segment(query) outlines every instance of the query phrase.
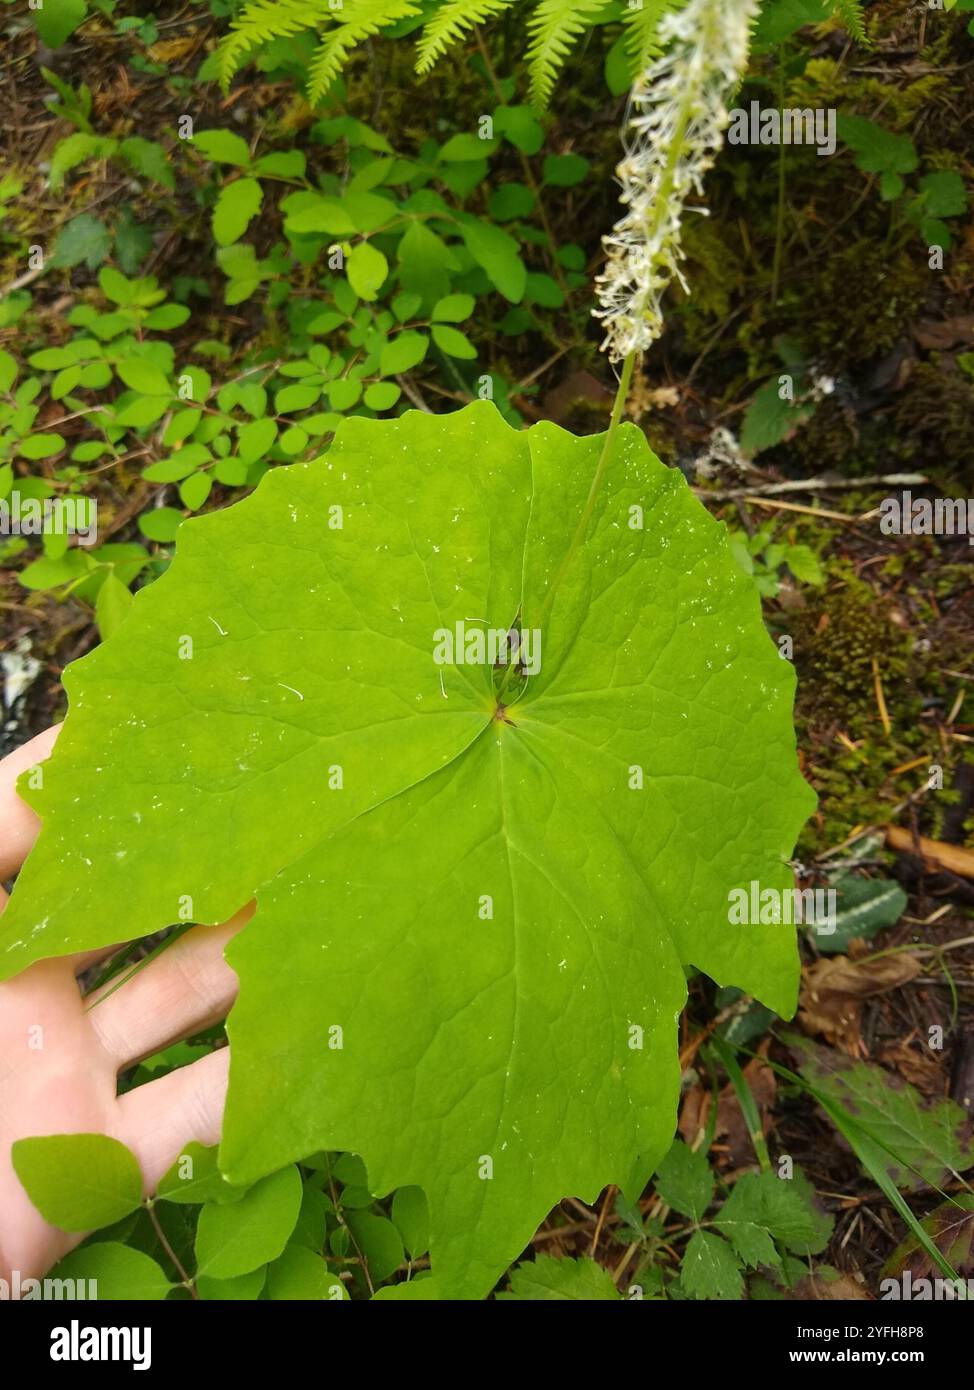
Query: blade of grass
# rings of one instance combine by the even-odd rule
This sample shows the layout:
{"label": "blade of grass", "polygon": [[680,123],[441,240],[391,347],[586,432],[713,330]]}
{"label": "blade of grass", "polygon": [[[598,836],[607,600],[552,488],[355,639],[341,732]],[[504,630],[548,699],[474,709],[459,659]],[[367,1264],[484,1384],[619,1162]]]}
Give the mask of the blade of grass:
{"label": "blade of grass", "polygon": [[[85,1013],[89,1012],[110,997],[120,988],[139,973],[174,943],[192,927],[193,923],[184,923],[175,927],[169,935],[144,957],[137,961],[133,967],[118,977],[109,989],[85,1008]],[[101,985],[94,986],[88,997]]]}
{"label": "blade of grass", "polygon": [[[883,1163],[883,1153],[889,1153],[902,1166],[918,1171],[911,1164],[857,1122],[846,1109],[822,1093],[799,1074],[769,1059],[762,1059],[777,1073],[813,1097],[826,1113],[849,1144],[864,1169],[886,1196],[912,1233],[940,1270],[951,1280],[960,1280],[959,1275],[927,1233],[891,1178]],[[929,1184],[947,1201],[959,1206],[950,1195],[935,1185]],[[748,1049],[740,1048],[752,1056],[758,1056]]]}
{"label": "blade of grass", "polygon": [[818,1096],[818,1101],[855,1152],[860,1162],[887,1197],[914,1235],[942,1272],[965,1291],[959,1296],[964,1299],[969,1298],[966,1281],[961,1279],[948,1260],[925,1230],[892,1180],[882,1161],[882,1148],[852,1118],[840,1105]]}
{"label": "blade of grass", "polygon": [[751,1140],[762,1172],[770,1172],[772,1167],[758,1107],[753,1094],[733,1051],[724,1039],[715,1037],[708,1046],[718,1057],[732,1085],[746,1123]]}

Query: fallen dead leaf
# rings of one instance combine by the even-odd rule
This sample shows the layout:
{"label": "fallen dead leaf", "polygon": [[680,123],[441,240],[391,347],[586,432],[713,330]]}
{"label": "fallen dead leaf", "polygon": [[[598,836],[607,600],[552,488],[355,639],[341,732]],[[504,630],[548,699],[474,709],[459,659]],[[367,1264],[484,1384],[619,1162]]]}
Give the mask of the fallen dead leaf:
{"label": "fallen dead leaf", "polygon": [[922,1050],[907,1039],[893,1044],[886,1044],[875,1053],[875,1060],[895,1070],[904,1080],[913,1085],[923,1094],[929,1097],[942,1097],[944,1093],[944,1075],[939,1057],[927,1048]]}
{"label": "fallen dead leaf", "polygon": [[[726,1140],[725,1148],[728,1166],[733,1170],[753,1163],[756,1157],[750,1131],[732,1086],[728,1082],[718,1095],[714,1140]],[[686,1143],[693,1147],[701,1133],[706,1132],[712,1100],[711,1093],[700,1085],[694,1085],[685,1095],[680,1113],[679,1132]],[[759,1057],[751,1060],[742,1070],[757,1105],[763,1133],[767,1135],[769,1118],[773,1109],[777,1089],[775,1074]]]}
{"label": "fallen dead leaf", "polygon": [[183,57],[193,50],[198,41],[197,36],[167,39],[153,44],[148,50],[151,57],[155,62],[171,63]]}
{"label": "fallen dead leaf", "polygon": [[581,405],[602,410],[611,410],[613,394],[604,383],[587,370],[576,370],[566,377],[557,387],[546,393],[543,399],[544,416],[556,423],[563,423],[575,408]]}
{"label": "fallen dead leaf", "polygon": [[914,330],[914,339],[920,347],[930,350],[945,350],[960,344],[974,343],[974,315],[960,315],[945,319],[939,322],[923,321],[917,324]]}
{"label": "fallen dead leaf", "polygon": [[637,420],[655,410],[674,408],[680,404],[680,395],[678,390],[671,386],[652,387],[646,378],[641,378],[635,385],[631,392],[627,407],[630,417]]}
{"label": "fallen dead leaf", "polygon": [[871,1296],[855,1278],[849,1275],[840,1274],[837,1278],[829,1280],[813,1274],[799,1281],[785,1297],[790,1301],[824,1301],[847,1300],[871,1301]]}
{"label": "fallen dead leaf", "polygon": [[[921,1221],[922,1227],[960,1275],[970,1275],[974,1268],[974,1198],[969,1194],[959,1194],[955,1199],[939,1206]],[[911,1232],[901,1243],[889,1258],[882,1271],[882,1277],[901,1277],[908,1268],[914,1279],[937,1277],[943,1274],[928,1252]]]}
{"label": "fallen dead leaf", "polygon": [[858,962],[843,956],[823,958],[804,969],[799,1004],[799,1022],[807,1033],[820,1034],[852,1056],[863,1055],[860,1029],[863,1000],[896,988],[920,973],[920,962],[912,955],[904,953]]}
{"label": "fallen dead leaf", "polygon": [[678,1124],[679,1134],[690,1147],[694,1147],[698,1136],[706,1131],[710,1110],[711,1098],[710,1091],[696,1083],[686,1092],[681,1105]]}

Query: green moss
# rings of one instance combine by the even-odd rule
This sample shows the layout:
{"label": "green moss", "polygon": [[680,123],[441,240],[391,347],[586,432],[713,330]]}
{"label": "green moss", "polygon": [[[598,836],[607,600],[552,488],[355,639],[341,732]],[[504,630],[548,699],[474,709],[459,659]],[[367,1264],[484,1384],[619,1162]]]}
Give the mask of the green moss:
{"label": "green moss", "polygon": [[942,96],[948,101],[956,87],[941,69],[946,60],[947,41],[942,39],[927,50],[928,61],[934,70],[899,86],[870,73],[856,75],[847,62],[829,58],[812,58],[790,88],[788,94],[788,104],[813,107],[832,106],[846,112],[858,111],[867,116],[881,108],[880,123],[886,128],[899,131],[908,131],[921,111],[925,111]]}
{"label": "green moss", "polygon": [[[962,598],[970,589],[971,566],[939,563],[943,551],[932,541],[893,552],[874,578],[896,583],[896,601],[879,598],[843,561],[833,562],[833,584],[812,605],[789,620],[799,678],[796,714],[802,748],[808,749],[805,772],[820,797],[819,811],[803,833],[799,853],[807,856],[840,843],[859,826],[886,823],[908,793],[923,791],[918,807],[922,832],[938,837],[953,794],[954,768],[966,752],[963,744],[941,738],[938,731],[956,697],[958,682],[944,673],[967,668],[972,637],[972,616]],[[875,657],[890,724],[888,733],[879,714],[873,669]],[[943,766],[945,788],[939,792],[925,790],[931,764]]]}
{"label": "green moss", "polygon": [[904,390],[897,399],[894,417],[907,457],[915,456],[927,466],[927,460],[935,460],[935,473],[945,482],[955,482],[958,487],[969,487],[971,461],[974,456],[974,383],[959,371],[951,359],[938,356],[932,361],[917,364]]}
{"label": "green moss", "polygon": [[884,238],[874,226],[870,238],[857,238],[831,250],[803,281],[799,314],[806,346],[825,357],[830,369],[871,360],[889,351],[920,312],[930,287],[929,272],[919,242],[893,253],[884,245]]}
{"label": "green moss", "polygon": [[727,243],[727,225],[711,219],[688,217],[685,221],[682,236],[686,260],[684,271],[691,289],[688,295],[677,287],[674,291],[674,317],[680,316],[689,348],[697,351],[712,333],[714,324],[728,317],[732,310],[736,297],[747,283],[740,254]]}
{"label": "green moss", "polygon": [[850,736],[870,732],[877,715],[872,661],[878,663],[888,704],[893,698],[899,703],[906,697],[905,682],[909,665],[910,637],[891,621],[889,606],[866,585],[852,577],[825,592],[820,602],[803,610],[792,623],[796,664],[802,684],[801,712],[809,723],[820,725],[838,723]]}
{"label": "green moss", "polygon": [[856,471],[846,465],[859,453],[859,429],[854,410],[831,395],[820,402],[812,415],[788,442],[787,449],[799,473],[841,468],[844,473]]}

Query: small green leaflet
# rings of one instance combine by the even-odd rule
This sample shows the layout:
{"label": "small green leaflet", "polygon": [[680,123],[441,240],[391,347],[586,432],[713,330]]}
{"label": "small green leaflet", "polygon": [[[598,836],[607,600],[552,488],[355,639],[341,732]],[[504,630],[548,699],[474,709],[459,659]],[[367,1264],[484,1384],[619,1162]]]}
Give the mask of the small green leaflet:
{"label": "small green leaflet", "polygon": [[715,1182],[705,1154],[691,1149],[682,1140],[676,1140],[657,1171],[655,1181],[656,1191],[666,1204],[695,1222],[701,1221],[713,1198]]}
{"label": "small green leaflet", "polygon": [[234,1203],[246,1195],[246,1189],[232,1187],[217,1169],[217,1149],[204,1147],[192,1141],[160,1181],[157,1193],[157,1198],[180,1204],[191,1205],[209,1202],[220,1204]]}
{"label": "small green leaflet", "polygon": [[739,1301],[742,1295],[742,1279],[739,1265],[729,1245],[720,1237],[710,1232],[698,1230],[690,1237],[681,1266],[681,1283],[686,1293],[694,1299]]}
{"label": "small green leaflet", "polygon": [[213,234],[218,245],[222,247],[234,242],[241,237],[252,219],[260,209],[263,197],[262,186],[258,180],[246,177],[228,184],[222,188],[213,212]]}
{"label": "small green leaflet", "polygon": [[385,256],[367,242],[362,242],[353,247],[347,263],[347,271],[349,282],[359,298],[369,301],[375,300],[388,273],[388,262]]}
{"label": "small green leaflet", "polygon": [[11,1152],[13,1166],[30,1199],[48,1223],[68,1232],[84,1232],[113,1224],[135,1210],[142,1201],[142,1176],[136,1159],[124,1144],[105,1135],[85,1133],[24,1138],[14,1142]]}
{"label": "small green leaflet", "polygon": [[225,1280],[247,1274],[281,1255],[297,1221],[302,1199],[300,1173],[291,1165],[257,1182],[239,1201],[231,1204],[207,1203],[201,1210],[196,1236],[196,1252],[198,1272],[211,1278]]}
{"label": "small green leaflet", "polygon": [[299,1245],[291,1245],[286,1248],[282,1255],[267,1268],[266,1282],[268,1299],[276,1301],[314,1301],[318,1300],[345,1301],[347,1296],[339,1279],[330,1270],[320,1255]]}
{"label": "small green leaflet", "polygon": [[85,1246],[71,1253],[52,1270],[49,1277],[53,1280],[91,1281],[89,1292],[93,1283],[99,1301],[163,1301],[167,1296],[172,1286],[157,1262],[140,1251],[116,1242],[102,1242]]}
{"label": "small green leaflet", "polygon": [[87,5],[84,0],[47,0],[47,3],[36,7],[35,21],[38,34],[43,43],[54,49],[59,48],[87,17]]}
{"label": "small green leaflet", "polygon": [[371,1278],[376,1283],[381,1283],[392,1275],[403,1263],[405,1256],[403,1242],[395,1225],[385,1217],[365,1210],[346,1210],[345,1220],[357,1248],[367,1262]]}
{"label": "small green leaflet", "polygon": [[[630,425],[617,432],[591,511],[585,545],[573,548],[605,437],[576,438],[547,422],[518,433],[485,401],[445,417],[412,412],[388,421],[347,418],[324,459],[270,471],[255,494],[232,508],[181,525],[175,561],[162,579],[139,592],[119,632],[65,674],[71,710],[40,789],[24,792],[45,823],[0,927],[0,977],[51,955],[108,945],[125,929],[143,936],[179,920],[221,922],[254,896],[258,914],[228,950],[242,990],[229,1021],[232,1063],[220,1165],[233,1183],[246,1184],[321,1149],[361,1154],[372,1193],[413,1185],[427,1193],[432,1276],[414,1296],[483,1298],[562,1196],[593,1200],[607,1182],[636,1193],[671,1144],[679,1085],[676,1028],[689,964],[789,1015],[795,1007],[799,961],[791,928],[728,923],[728,892],[737,886],[792,887],[787,858],[815,798],[798,773],[791,713],[795,675],[766,634],[753,581],[737,569],[724,531]],[[522,630],[541,629],[540,668],[500,713],[490,666],[433,660],[438,630],[509,628],[519,617]],[[207,1217],[222,1227],[250,1197]],[[213,1277],[233,1277],[218,1255]]]}
{"label": "small green leaflet", "polygon": [[498,1295],[499,1300],[522,1301],[619,1301],[620,1297],[609,1272],[590,1259],[570,1259],[539,1255],[532,1261],[520,1264],[511,1272],[509,1292],[503,1292]]}
{"label": "small green leaflet", "polygon": [[814,1202],[814,1190],[802,1173],[796,1171],[790,1179],[780,1178],[771,1172],[745,1174],[735,1183],[730,1196],[717,1215],[713,1224],[720,1233],[728,1239],[741,1259],[749,1266],[779,1264],[781,1259],[772,1242],[777,1242],[784,1250],[804,1258],[822,1252],[826,1247],[832,1231],[832,1221]]}

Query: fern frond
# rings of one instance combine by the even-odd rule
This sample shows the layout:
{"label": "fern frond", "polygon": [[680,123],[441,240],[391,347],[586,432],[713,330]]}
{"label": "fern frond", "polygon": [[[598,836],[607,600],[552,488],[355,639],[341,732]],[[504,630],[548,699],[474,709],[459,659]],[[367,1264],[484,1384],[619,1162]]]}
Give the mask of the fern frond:
{"label": "fern frond", "polygon": [[428,72],[448,48],[460,40],[466,30],[502,11],[511,7],[515,0],[444,0],[424,26],[417,50],[416,72],[422,74]]}
{"label": "fern frond", "polygon": [[626,47],[632,63],[632,71],[638,74],[646,69],[652,59],[658,56],[661,51],[657,36],[660,21],[666,13],[680,8],[683,0],[643,0],[638,8],[628,9],[623,17],[624,23],[627,27]]}
{"label": "fern frond", "polygon": [[839,20],[851,36],[858,42],[864,44],[868,43],[861,0],[827,0],[828,6],[834,18]]}
{"label": "fern frond", "polygon": [[580,36],[608,6],[611,0],[541,0],[528,20],[531,42],[525,57],[529,65],[531,98],[537,106],[546,106],[559,71],[564,64],[572,47]]}
{"label": "fern frond", "polygon": [[342,8],[333,12],[337,22],[325,34],[310,63],[307,88],[309,101],[312,105],[321,100],[341,71],[350,50],[364,39],[379,32],[383,28],[419,13],[419,6],[410,0],[345,0]]}
{"label": "fern frond", "polygon": [[324,20],[328,12],[321,4],[315,4],[308,0],[252,0],[232,23],[230,32],[222,41],[217,51],[217,69],[220,82],[225,90],[235,74],[255,49],[276,38],[287,37],[306,29],[315,28]]}

